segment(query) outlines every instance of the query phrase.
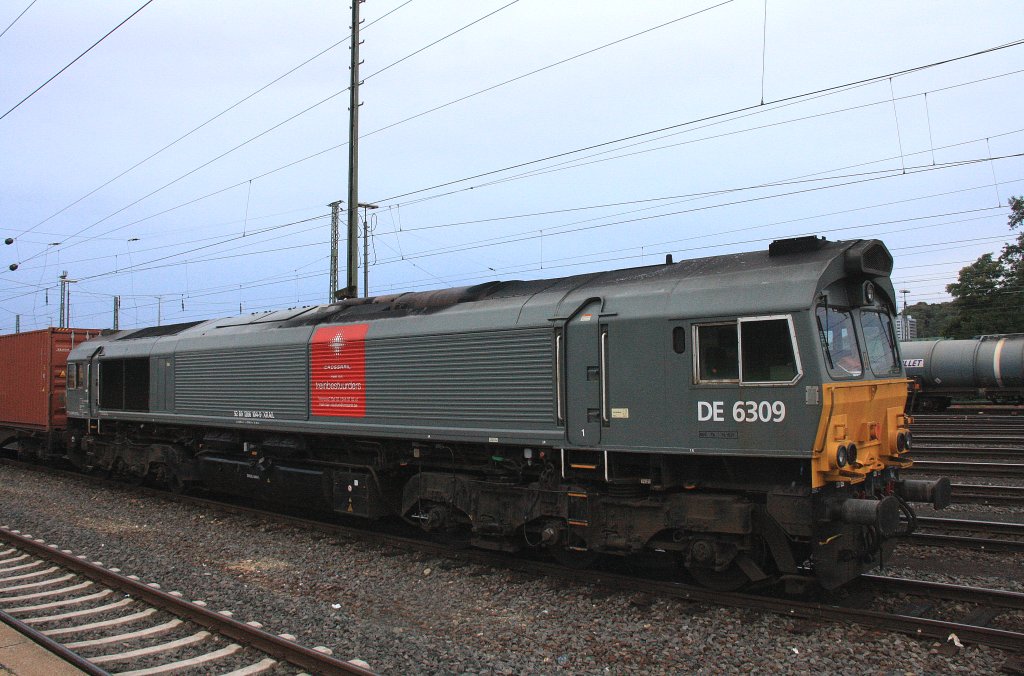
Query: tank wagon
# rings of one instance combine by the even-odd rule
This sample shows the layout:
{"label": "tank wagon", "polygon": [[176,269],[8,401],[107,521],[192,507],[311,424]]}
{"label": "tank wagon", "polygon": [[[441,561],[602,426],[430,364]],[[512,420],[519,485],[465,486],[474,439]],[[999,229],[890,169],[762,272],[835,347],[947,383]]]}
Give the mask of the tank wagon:
{"label": "tank wagon", "polygon": [[1024,403],[1024,334],[1007,334],[1003,335],[988,335],[968,340],[948,340],[913,341],[900,343],[907,376],[913,379],[915,386],[912,408],[917,411],[943,411],[952,403],[953,397],[983,398],[995,403]]}
{"label": "tank wagon", "polygon": [[563,561],[584,565],[596,555],[653,552],[671,556],[707,586],[732,589],[758,580],[814,578],[833,588],[877,565],[901,532],[909,501],[949,502],[949,482],[901,480],[899,470],[911,464],[904,376],[893,331],[892,257],[880,241],[831,242],[811,237],[776,241],[764,251],[547,280],[492,282],[470,287],[346,300],[328,305],[109,334],[80,346],[70,356],[78,387],[69,389],[70,455],[77,464],[186,487],[197,483],[224,491],[373,519],[395,514],[441,537],[496,550],[545,549]]}
{"label": "tank wagon", "polygon": [[73,347],[100,333],[99,329],[48,328],[42,330],[10,334],[0,336],[0,448],[17,453],[20,457],[44,460],[52,456],[62,457],[65,453],[64,435],[66,422],[65,408],[66,360]]}

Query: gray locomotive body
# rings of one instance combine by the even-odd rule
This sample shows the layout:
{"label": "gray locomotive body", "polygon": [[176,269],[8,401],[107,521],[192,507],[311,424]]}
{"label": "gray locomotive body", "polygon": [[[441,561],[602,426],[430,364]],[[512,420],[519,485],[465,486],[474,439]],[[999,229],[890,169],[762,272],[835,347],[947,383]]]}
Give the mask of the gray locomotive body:
{"label": "gray locomotive body", "polygon": [[[492,283],[472,287],[388,296],[205,322],[113,333],[79,346],[70,357],[73,380],[69,385],[70,456],[77,464],[184,486],[195,485],[369,518],[397,515],[432,532],[496,549],[547,548],[560,559],[584,562],[597,553],[670,552],[704,583],[724,587],[811,571],[825,586],[836,586],[874,565],[890,545],[907,500],[946,501],[949,484],[901,481],[897,470],[910,464],[904,417],[905,385],[891,328],[894,295],[888,279],[892,259],[879,241],[833,242],[809,238],[777,242],[767,251],[548,280]],[[860,367],[844,369],[838,361],[844,342]]]}
{"label": "gray locomotive body", "polygon": [[942,411],[950,405],[954,397],[983,398],[996,403],[1024,403],[1024,334],[986,335],[968,340],[951,340],[947,339],[905,342],[900,344],[907,374],[917,385],[914,401],[914,410],[929,411]]}

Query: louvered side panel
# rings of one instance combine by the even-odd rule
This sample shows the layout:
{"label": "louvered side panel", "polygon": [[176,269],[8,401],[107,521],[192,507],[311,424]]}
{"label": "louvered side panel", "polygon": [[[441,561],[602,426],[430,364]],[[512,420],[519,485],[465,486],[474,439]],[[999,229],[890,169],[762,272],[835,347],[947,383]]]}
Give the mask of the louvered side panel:
{"label": "louvered side panel", "polygon": [[522,329],[464,334],[375,339],[367,340],[367,417],[416,420],[424,424],[479,423],[490,425],[548,425],[552,423],[554,412],[552,333],[549,329]]}
{"label": "louvered side panel", "polygon": [[252,349],[178,353],[175,360],[174,391],[176,412],[181,413],[249,418],[305,419],[307,414],[308,381],[306,345],[293,345]]}

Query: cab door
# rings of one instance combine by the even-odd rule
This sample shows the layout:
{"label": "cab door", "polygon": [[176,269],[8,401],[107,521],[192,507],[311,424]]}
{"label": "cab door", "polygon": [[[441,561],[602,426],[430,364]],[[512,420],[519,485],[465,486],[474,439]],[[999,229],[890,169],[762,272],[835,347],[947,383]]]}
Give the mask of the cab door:
{"label": "cab door", "polygon": [[99,358],[103,351],[102,347],[96,349],[90,357],[86,367],[86,381],[88,384],[88,417],[93,418],[97,417],[99,412],[100,390],[100,363]]}
{"label": "cab door", "polygon": [[600,443],[604,416],[606,377],[602,346],[602,329],[599,312],[602,306],[601,300],[596,299],[587,302],[566,322],[565,333],[566,427],[569,444],[592,447]]}

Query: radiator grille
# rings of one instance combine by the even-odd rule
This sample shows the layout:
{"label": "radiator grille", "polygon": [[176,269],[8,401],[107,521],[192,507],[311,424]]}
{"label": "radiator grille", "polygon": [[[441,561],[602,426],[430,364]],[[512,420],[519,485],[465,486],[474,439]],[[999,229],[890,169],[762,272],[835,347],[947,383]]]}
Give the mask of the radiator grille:
{"label": "radiator grille", "polygon": [[542,425],[551,423],[554,414],[552,332],[544,328],[447,335],[375,339],[367,340],[367,417],[415,419],[428,424],[438,422],[482,422],[491,424]]}
{"label": "radiator grille", "polygon": [[303,419],[307,416],[308,396],[307,353],[306,344],[240,350],[236,349],[197,353],[178,353],[175,360],[175,407],[178,413],[235,416],[237,411],[272,413],[274,418]]}

